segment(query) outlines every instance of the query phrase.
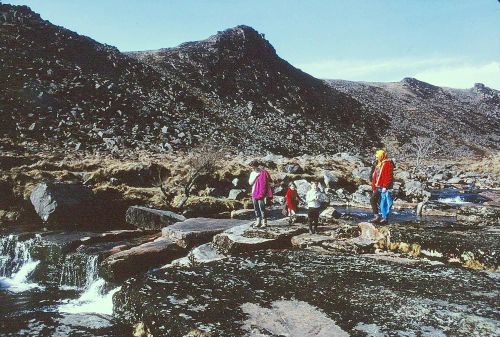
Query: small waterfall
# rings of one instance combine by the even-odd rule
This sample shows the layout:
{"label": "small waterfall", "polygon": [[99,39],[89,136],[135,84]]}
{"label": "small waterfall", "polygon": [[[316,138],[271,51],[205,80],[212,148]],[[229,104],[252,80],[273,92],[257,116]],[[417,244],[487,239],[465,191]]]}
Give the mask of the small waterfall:
{"label": "small waterfall", "polygon": [[33,247],[40,241],[41,236],[37,235],[33,238],[21,242],[16,235],[8,235],[10,236],[0,238],[0,287],[5,288],[13,292],[22,292],[36,287],[40,287],[38,284],[29,282],[30,275],[34,272],[40,261],[33,260],[31,253]]}
{"label": "small waterfall", "polygon": [[110,290],[109,284],[103,279],[98,277],[98,255],[88,255],[76,253],[66,256],[63,264],[60,281],[60,288],[65,289],[78,289],[83,291],[78,299],[65,301],[58,309],[60,312],[71,313],[98,313],[111,315],[113,310],[112,295],[120,289],[119,287]]}
{"label": "small waterfall", "polygon": [[60,288],[75,289],[81,289],[79,290],[87,289],[98,277],[98,255],[88,255],[80,253],[75,253],[66,256],[62,265],[62,269],[59,284]]}

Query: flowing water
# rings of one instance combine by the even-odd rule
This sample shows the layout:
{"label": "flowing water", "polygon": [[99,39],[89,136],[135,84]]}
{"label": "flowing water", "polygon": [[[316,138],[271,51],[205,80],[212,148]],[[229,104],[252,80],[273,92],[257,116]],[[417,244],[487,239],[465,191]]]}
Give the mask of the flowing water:
{"label": "flowing water", "polygon": [[113,305],[112,296],[121,288],[109,284],[102,279],[98,277],[98,255],[89,255],[81,253],[75,253],[64,256],[57,267],[60,272],[58,280],[54,280],[35,277],[37,272],[43,267],[40,260],[33,257],[46,244],[40,234],[25,240],[16,235],[0,236],[0,331],[3,336],[121,336],[120,325],[115,323],[112,316]]}

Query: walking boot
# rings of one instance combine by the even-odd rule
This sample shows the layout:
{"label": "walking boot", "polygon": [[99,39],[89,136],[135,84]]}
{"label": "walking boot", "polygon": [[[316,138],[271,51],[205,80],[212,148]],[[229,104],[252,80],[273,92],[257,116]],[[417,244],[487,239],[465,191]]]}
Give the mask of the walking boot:
{"label": "walking boot", "polygon": [[377,214],[373,219],[369,220],[369,222],[373,224],[377,224],[380,223],[381,219],[382,220],[381,216]]}
{"label": "walking boot", "polygon": [[263,228],[267,227],[267,219],[263,219],[262,225],[259,227]]}
{"label": "walking boot", "polygon": [[261,219],[259,216],[252,225],[252,227],[260,227],[261,225]]}

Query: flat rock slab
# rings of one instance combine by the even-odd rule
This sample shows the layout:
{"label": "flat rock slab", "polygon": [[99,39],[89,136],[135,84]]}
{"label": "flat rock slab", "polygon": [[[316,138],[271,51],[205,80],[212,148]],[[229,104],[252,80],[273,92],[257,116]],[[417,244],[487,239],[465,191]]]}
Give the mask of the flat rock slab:
{"label": "flat rock slab", "polygon": [[325,242],[332,242],[336,240],[336,239],[330,236],[318,234],[314,234],[304,233],[299,235],[292,237],[291,242],[293,247],[300,248],[307,248],[313,246],[320,246]]}
{"label": "flat rock slab", "polygon": [[133,275],[146,271],[151,268],[165,264],[170,262],[186,253],[185,249],[177,245],[174,241],[164,238],[160,238],[157,240],[140,245],[130,249],[124,250],[110,256],[101,263],[101,271],[104,278],[112,282],[120,282]]}
{"label": "flat rock slab", "polygon": [[294,225],[290,226],[285,226],[286,220],[281,221],[270,222],[267,228],[254,228],[249,224],[234,227],[218,235],[214,236],[213,241],[214,246],[220,251],[226,254],[233,254],[268,249],[277,249],[286,248],[291,246],[291,238],[307,231],[306,227]]}
{"label": "flat rock slab", "polygon": [[125,217],[126,222],[138,228],[146,230],[160,230],[164,227],[179,222],[186,220],[184,216],[169,211],[150,208],[139,206],[132,206],[127,209]]}
{"label": "flat rock slab", "polygon": [[185,221],[177,223],[162,229],[162,236],[176,242],[180,247],[188,248],[211,241],[214,236],[228,229],[250,223],[248,221],[229,219],[194,218],[192,218]]}

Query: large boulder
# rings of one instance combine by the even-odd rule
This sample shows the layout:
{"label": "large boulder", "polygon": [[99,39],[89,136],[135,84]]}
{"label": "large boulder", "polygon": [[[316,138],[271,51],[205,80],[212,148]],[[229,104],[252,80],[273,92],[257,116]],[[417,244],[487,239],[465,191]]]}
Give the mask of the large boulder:
{"label": "large boulder", "polygon": [[36,212],[45,223],[56,225],[76,225],[89,226],[96,223],[97,218],[96,213],[97,207],[92,190],[79,183],[45,182],[37,185],[30,195],[30,200],[34,207]]}
{"label": "large boulder", "polygon": [[297,163],[288,163],[283,166],[283,171],[290,174],[299,174],[303,172],[303,170],[301,166]]}
{"label": "large boulder", "polygon": [[371,181],[371,169],[370,167],[362,166],[361,167],[357,167],[352,171],[352,175],[355,179],[368,182]]}
{"label": "large boulder", "polygon": [[329,207],[327,208],[321,212],[319,218],[323,221],[331,221],[335,219],[339,219],[341,216],[341,214],[333,207]]}
{"label": "large boulder", "polygon": [[126,222],[132,225],[137,228],[145,230],[161,230],[163,227],[171,225],[175,223],[183,221],[187,219],[182,215],[177,214],[169,211],[150,208],[139,206],[132,206],[127,209],[125,217]]}
{"label": "large boulder", "polygon": [[324,171],[323,174],[323,179],[326,187],[333,188],[335,188],[339,181],[339,179],[337,175],[330,171]]}
{"label": "large boulder", "polygon": [[165,238],[160,238],[152,242],[145,243],[129,249],[121,251],[106,258],[101,264],[100,270],[103,277],[107,280],[113,282],[121,282],[129,277],[148,270],[148,269],[168,263],[178,258],[186,253],[186,249],[179,246],[172,240]]}
{"label": "large boulder", "polygon": [[431,197],[431,193],[428,191],[426,191],[426,186],[419,181],[417,180],[406,180],[403,189],[403,191],[407,198],[411,199],[412,201],[416,201],[427,200]]}
{"label": "large boulder", "polygon": [[234,254],[267,249],[271,249],[286,248],[291,246],[291,238],[307,231],[305,227],[301,226],[285,226],[286,220],[284,221],[276,221],[270,222],[268,227],[262,229],[258,228],[252,228],[250,223],[232,228],[218,235],[214,236],[213,241],[214,246],[220,251],[226,254]]}
{"label": "large boulder", "polygon": [[229,192],[228,199],[235,200],[241,200],[245,197],[246,193],[247,192],[243,189],[231,189]]}
{"label": "large boulder", "polygon": [[204,243],[210,242],[215,235],[233,227],[248,224],[248,221],[229,219],[196,218],[191,218],[183,222],[180,222],[168,227],[163,228],[162,233],[163,237],[173,240],[181,247],[188,248]]}
{"label": "large boulder", "polygon": [[306,195],[308,191],[310,188],[310,184],[307,180],[303,179],[299,179],[301,180],[295,180],[294,182],[297,188],[297,192],[299,196],[302,200],[305,200]]}

